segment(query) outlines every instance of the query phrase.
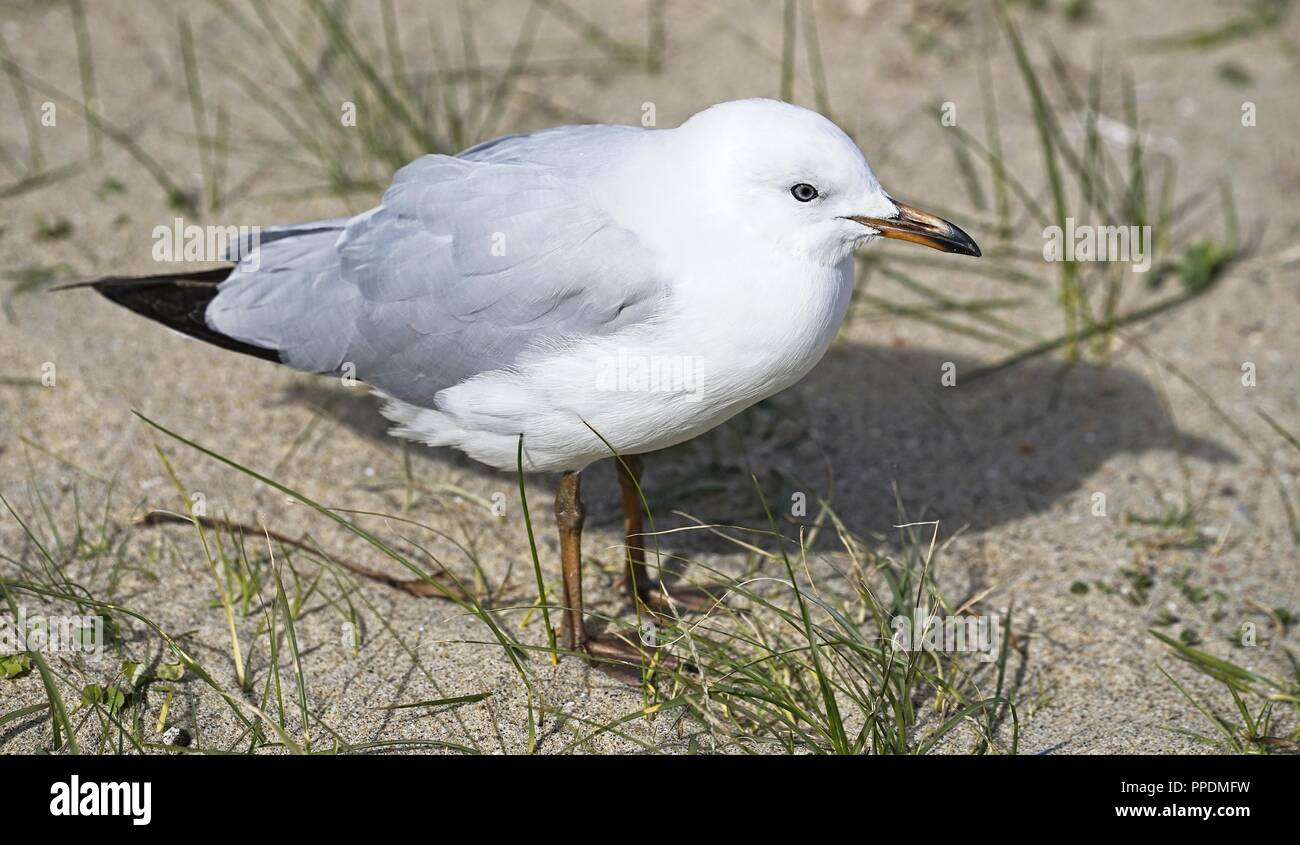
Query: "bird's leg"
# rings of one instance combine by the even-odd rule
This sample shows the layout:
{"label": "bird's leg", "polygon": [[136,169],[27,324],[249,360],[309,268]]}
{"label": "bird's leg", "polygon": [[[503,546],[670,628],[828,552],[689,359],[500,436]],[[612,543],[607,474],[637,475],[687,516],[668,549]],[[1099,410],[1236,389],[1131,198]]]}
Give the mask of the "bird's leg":
{"label": "bird's leg", "polygon": [[638,455],[624,455],[615,459],[622,497],[626,553],[625,562],[624,586],[633,602],[642,604],[654,613],[673,617],[673,603],[680,609],[701,612],[709,610],[715,603],[713,596],[704,590],[687,586],[675,588],[669,593],[660,582],[652,581],[648,576],[645,565],[645,538],[643,532],[640,480],[644,465]]}
{"label": "bird's leg", "polygon": [[644,538],[642,534],[642,516],[639,486],[643,465],[639,456],[627,455],[616,458],[617,473],[622,496],[623,516],[625,539],[625,586],[630,597],[646,602],[651,585],[645,569]]}
{"label": "bird's leg", "polygon": [[560,543],[565,605],[561,632],[563,644],[567,650],[585,652],[595,661],[598,667],[618,674],[628,671],[629,667],[639,667],[644,659],[643,649],[625,638],[609,632],[596,638],[588,637],[585,627],[582,591],[581,536],[585,513],[581,497],[581,478],[578,472],[568,471],[563,474],[557,493],[554,510],[560,537]]}
{"label": "bird's leg", "polygon": [[[642,464],[636,456],[618,457],[618,475],[622,493],[626,550],[625,577],[628,590],[636,602],[638,597],[653,609],[662,591],[648,578],[645,569],[641,514],[641,500],[638,487]],[[657,653],[654,642],[646,640],[644,629],[639,628],[637,632],[620,634],[612,631],[585,640],[583,647],[599,668],[627,680],[640,681],[643,667],[648,664],[667,670],[682,669],[694,671],[692,667],[670,656]],[[579,584],[578,602],[582,601]],[[566,556],[566,585],[568,569]]]}
{"label": "bird's leg", "polygon": [[585,512],[581,498],[580,473],[568,471],[563,474],[556,497],[554,509],[560,540],[565,605],[562,634],[565,648],[571,650],[585,649],[587,639],[583,616],[581,549],[581,535]]}
{"label": "bird's leg", "polygon": [[568,471],[563,474],[556,497],[554,510],[559,531],[565,602],[562,635],[563,645],[567,650],[585,652],[598,662],[598,667],[618,673],[625,670],[628,665],[639,666],[643,660],[642,649],[626,639],[610,633],[594,638],[588,636],[585,628],[582,591],[581,536],[585,513],[581,497],[581,478],[578,472]]}

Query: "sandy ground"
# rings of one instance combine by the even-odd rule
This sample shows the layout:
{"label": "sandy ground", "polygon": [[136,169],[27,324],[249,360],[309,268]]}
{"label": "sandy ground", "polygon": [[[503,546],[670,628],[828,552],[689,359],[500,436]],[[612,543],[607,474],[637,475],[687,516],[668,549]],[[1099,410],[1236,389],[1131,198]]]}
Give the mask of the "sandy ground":
{"label": "sandy ground", "polygon": [[[1199,631],[1207,649],[1280,676],[1297,634],[1273,635],[1269,648],[1233,649],[1226,639],[1242,621],[1268,622],[1251,604],[1300,610],[1296,552],[1274,482],[1258,458],[1200,397],[1127,342],[1111,367],[1080,366],[1065,376],[1047,359],[965,387],[959,374],[994,359],[988,347],[913,321],[854,320],[820,366],[800,384],[696,443],[648,458],[651,498],[712,482],[683,504],[662,499],[660,527],[678,525],[672,506],[713,522],[759,521],[748,468],[783,469],[826,493],[831,465],[837,511],[857,533],[889,532],[896,483],[912,517],[939,518],[945,539],[965,526],[941,558],[940,581],[955,598],[987,591],[986,608],[1014,606],[1022,641],[1012,664],[1024,751],[1054,753],[1206,751],[1176,731],[1210,728],[1156,670],[1159,665],[1222,708],[1224,694],[1174,661],[1147,632],[1162,606]],[[404,507],[404,458],[423,487],[406,513],[473,544],[490,581],[510,574],[510,597],[527,601],[532,577],[514,477],[389,439],[366,393],[182,339],[86,293],[17,296],[0,324],[0,396],[0,491],[43,532],[49,532],[32,491],[40,491],[61,531],[73,531],[75,502],[122,525],[144,509],[177,505],[152,444],[164,446],[188,489],[203,492],[210,512],[264,522],[291,536],[308,529],[334,553],[383,567],[370,550],[278,493],[151,432],[132,409],[333,506],[397,513]],[[1082,67],[1098,52],[1133,71],[1148,132],[1173,141],[1181,185],[1189,191],[1231,181],[1245,228],[1265,227],[1262,255],[1194,304],[1141,327],[1135,337],[1201,385],[1267,456],[1293,497],[1300,456],[1262,426],[1256,408],[1300,429],[1300,314],[1291,198],[1300,185],[1296,64],[1270,35],[1207,52],[1145,50],[1137,39],[1223,20],[1224,4],[1102,2],[1090,24],[1070,25],[1054,12],[1025,17],[1027,34],[1046,34]],[[490,751],[521,752],[528,730],[522,685],[480,622],[449,606],[366,585],[365,646],[354,655],[339,613],[314,599],[299,622],[311,709],[349,741],[419,737]],[[966,200],[934,109],[949,100],[977,136],[981,106],[974,54],[991,28],[978,6],[928,50],[917,49],[917,8],[867,0],[816,4],[835,117],[858,138],[884,185],[896,195],[958,214]],[[523,81],[502,129],[540,128],[579,115],[607,122],[638,122],[643,102],[655,102],[660,125],[672,125],[713,101],[778,92],[781,14],[778,3],[668,4],[663,72],[598,71],[604,56],[556,20],[544,22],[535,60],[591,58],[590,65]],[[152,271],[150,230],[175,216],[153,183],[119,146],[105,142],[103,160],[56,184],[2,200],[0,270],[55,265],[65,277]],[[199,167],[170,6],[138,2],[88,4],[102,108],[184,184],[197,184]],[[192,530],[124,533],[126,567],[113,595],[178,634],[226,685],[233,679],[225,625]],[[306,220],[348,211],[337,200],[301,195],[302,176],[269,166],[258,149],[238,149],[229,161],[232,182],[260,169],[262,190],[237,195],[220,220],[252,224]],[[0,30],[17,61],[63,91],[79,90],[72,33],[64,10],[6,3]],[[610,466],[588,471],[588,594],[600,613],[619,614],[617,495]],[[571,660],[538,671],[545,696],[564,711],[599,725],[638,709],[641,695]],[[1009,161],[1041,185],[1036,137],[1008,48],[990,48]],[[191,11],[197,41],[276,81],[288,72],[209,6]],[[1202,550],[1144,546],[1154,531],[1124,522],[1124,513],[1161,514],[1195,502],[1198,523],[1226,541]],[[236,727],[222,702],[191,679],[174,709],[204,745],[228,742]],[[641,3],[576,5],[618,37],[640,44],[646,28]],[[69,114],[41,135],[50,165],[86,160],[85,128]],[[523,3],[484,3],[484,55],[502,57],[517,26]],[[1140,607],[1103,592],[1071,593],[1075,581],[1123,584],[1122,569],[1149,566],[1156,584]],[[22,753],[50,747],[49,720],[35,716],[0,727],[0,750]],[[260,119],[241,88],[205,69],[204,94],[248,126]],[[558,583],[556,545],[546,527],[553,479],[529,479],[548,577]],[[628,723],[623,731],[668,751],[686,747],[681,725],[663,719]],[[22,161],[28,145],[11,91],[0,92],[0,144]],[[379,706],[483,692],[492,698],[436,717]],[[0,712],[45,700],[38,675],[0,682]],[[733,547],[697,538],[671,542],[726,569],[744,563]],[[994,290],[952,265],[921,277],[967,296]],[[1184,598],[1174,582],[1180,577],[1225,594],[1223,619]],[[8,513],[0,517],[0,549],[32,566],[38,560]],[[583,730],[579,722],[548,721],[539,748],[558,752]],[[1061,319],[1046,296],[1041,307],[1020,312],[1028,326],[1054,333]],[[467,577],[470,563],[449,542],[433,540],[430,549]],[[637,743],[608,733],[584,746],[594,751],[640,751]],[[450,487],[508,503],[503,518],[446,490]],[[1224,83],[1215,67],[1230,61],[1250,69],[1246,88]],[[142,631],[127,651],[146,662],[160,650]],[[41,219],[69,221],[67,237],[39,238]],[[47,361],[58,369],[53,389],[16,382],[39,378]],[[104,575],[70,563],[71,576],[103,587]],[[942,363],[957,363],[958,387],[938,385]],[[1242,100],[1258,104],[1258,126],[1240,125]],[[269,656],[262,647],[248,658],[260,685]],[[112,671],[113,658],[86,663],[87,678]],[[1241,386],[1241,364],[1257,365],[1257,387]],[[795,94],[809,104],[812,90],[803,71]],[[824,543],[825,566],[843,565],[842,555]],[[357,12],[357,27],[377,31],[377,17]],[[110,175],[124,182],[122,194],[100,190]],[[1096,493],[1107,497],[1106,516],[1093,514]],[[1296,15],[1278,36],[1296,40]],[[520,636],[542,642],[535,622]],[[259,619],[240,621],[249,640]],[[417,653],[421,670],[393,634]]]}

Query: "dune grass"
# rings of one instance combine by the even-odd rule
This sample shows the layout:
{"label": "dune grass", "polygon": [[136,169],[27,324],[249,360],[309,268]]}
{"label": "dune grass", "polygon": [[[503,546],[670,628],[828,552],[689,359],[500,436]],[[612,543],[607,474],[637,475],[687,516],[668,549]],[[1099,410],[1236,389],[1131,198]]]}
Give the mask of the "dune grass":
{"label": "dune grass", "polygon": [[[362,642],[358,621],[361,614],[381,624],[431,683],[438,683],[416,653],[359,588],[352,573],[322,552],[303,552],[311,546],[291,546],[265,538],[265,554],[249,551],[250,537],[235,528],[212,531],[193,518],[195,547],[213,570],[217,599],[212,606],[226,621],[231,637],[221,665],[211,667],[182,643],[192,634],[174,634],[116,595],[124,567],[151,578],[149,567],[179,567],[194,551],[159,539],[148,561],[135,560],[127,538],[141,526],[115,523],[106,511],[98,524],[83,524],[80,504],[74,504],[74,534],[61,530],[34,483],[29,485],[36,512],[44,516],[44,532],[0,496],[7,512],[25,534],[37,566],[3,553],[0,558],[10,570],[0,581],[0,591],[15,618],[19,602],[38,605],[46,615],[73,611],[102,617],[107,634],[103,649],[124,667],[148,665],[149,669],[98,675],[105,659],[64,653],[53,667],[37,649],[26,653],[41,676],[49,705],[23,708],[0,715],[5,723],[47,711],[52,727],[52,749],[77,751],[80,736],[92,734],[96,752],[186,751],[192,753],[250,753],[279,750],[297,753],[348,753],[397,747],[439,749],[476,754],[480,747],[422,737],[351,743],[309,708],[309,678],[295,624],[309,603],[338,614],[353,631],[358,652]],[[201,696],[180,679],[197,679],[221,699],[242,729],[226,745],[209,745],[191,717],[180,720],[196,733],[193,746],[182,747],[162,742],[169,714],[181,699],[192,709]],[[255,674],[241,654],[256,661],[263,676],[260,692],[254,688]],[[64,703],[67,693],[80,690],[80,706],[70,709]],[[298,570],[306,562],[314,572],[308,581]],[[228,675],[235,683],[229,687],[218,679]],[[72,567],[86,574],[74,579]],[[295,552],[307,558],[295,564]]]}
{"label": "dune grass", "polygon": [[[502,750],[534,752],[540,726],[560,722],[569,737],[558,750],[580,750],[606,732],[638,742],[628,725],[637,719],[682,719],[693,750],[718,752],[927,753],[952,742],[969,751],[1015,752],[1018,742],[1016,703],[1004,684],[1011,620],[1005,620],[1002,649],[981,661],[946,652],[899,649],[891,630],[896,618],[968,612],[942,597],[934,577],[940,554],[933,523],[899,525],[898,552],[878,552],[849,532],[828,501],[821,500],[816,518],[789,537],[770,513],[766,529],[696,524],[747,553],[744,573],[724,572],[699,559],[677,558],[723,598],[713,613],[660,623],[649,651],[672,652],[682,663],[655,662],[642,676],[642,707],[618,720],[603,724],[559,709],[544,690],[534,656],[555,654],[555,643],[519,640],[512,621],[538,604],[452,596],[491,635],[477,646],[504,658],[516,671],[530,726],[527,747]],[[28,485],[34,505],[47,524],[44,533],[4,500],[37,557],[38,567],[5,555],[15,574],[0,584],[11,607],[21,600],[103,615],[114,635],[106,646],[124,671],[104,676],[78,656],[61,656],[62,670],[52,669],[38,651],[30,653],[47,692],[48,706],[0,714],[5,721],[48,712],[55,749],[89,743],[101,754],[177,750],[160,739],[171,711],[197,694],[176,680],[177,673],[198,679],[221,698],[242,727],[233,741],[214,747],[199,733],[188,752],[353,752],[378,748],[438,748],[471,753],[475,746],[421,736],[377,742],[343,736],[311,709],[311,679],[304,653],[296,622],[309,606],[333,613],[352,626],[358,615],[383,621],[352,572],[312,542],[288,544],[265,528],[260,539],[227,522],[224,528],[200,520],[166,450],[158,446],[159,461],[181,497],[194,534],[186,541],[158,538],[153,566],[175,566],[180,558],[197,558],[209,572],[214,600],[209,606],[230,634],[220,667],[211,667],[145,613],[99,591],[114,592],[130,553],[127,540],[143,523],[120,525],[105,511],[97,525],[82,524],[78,506],[74,536],[62,531],[35,484]],[[341,526],[373,550],[428,580],[431,574],[398,549],[412,539],[362,527],[351,517],[142,417],[170,441],[280,491],[312,509],[323,524]],[[384,709],[421,708],[430,723],[454,718],[459,706],[486,703],[486,691],[417,702],[382,702]],[[852,566],[815,582],[812,557],[822,569],[828,557],[809,548],[809,539],[825,529],[836,533]],[[74,580],[68,558],[92,564],[89,576]],[[78,689],[82,703],[69,711],[64,697]],[[380,526],[402,524],[394,515],[376,520]],[[417,654],[406,648],[415,669],[422,665]],[[768,506],[755,478],[755,497]],[[560,610],[542,600],[542,611]]]}
{"label": "dune grass", "polygon": [[[40,189],[69,177],[80,161],[49,167],[42,142],[38,100],[49,99],[86,126],[89,161],[100,163],[105,141],[126,152],[164,192],[171,208],[194,218],[216,213],[235,200],[273,197],[256,189],[256,176],[227,180],[228,161],[233,155],[256,156],[300,175],[293,196],[328,194],[350,207],[361,194],[369,199],[386,187],[394,170],[427,153],[452,154],[500,133],[524,82],[534,87],[554,74],[628,72],[657,74],[664,55],[664,0],[646,0],[642,10],[647,25],[644,44],[617,37],[564,0],[524,0],[517,28],[501,61],[484,61],[482,12],[472,2],[425,9],[421,20],[397,23],[395,0],[378,0],[380,36],[356,30],[349,6],[314,0],[291,7],[259,0],[207,0],[207,5],[232,24],[253,44],[265,44],[272,68],[253,75],[239,58],[219,50],[197,50],[188,9],[176,13],[175,55],[191,117],[199,179],[170,167],[130,130],[101,112],[92,34],[83,2],[69,3],[70,28],[82,86],[78,96],[44,81],[37,69],[20,66],[0,37],[0,62],[24,121],[27,161],[0,147],[0,163],[18,179],[0,190],[0,197]],[[533,59],[538,32],[546,19],[568,32],[586,50],[583,59]],[[209,100],[203,81],[216,73],[234,80],[245,96],[238,108]]]}
{"label": "dune grass", "polygon": [[[694,580],[710,580],[722,600],[713,614],[662,628],[657,636],[665,642],[684,642],[683,654],[695,670],[673,673],[674,702],[686,708],[707,727],[712,751],[742,749],[748,752],[925,754],[941,747],[961,751],[1015,753],[1018,748],[1018,716],[1013,694],[1003,686],[1009,653],[1010,617],[1001,629],[1003,647],[983,662],[955,653],[901,649],[893,627],[899,620],[932,619],[963,612],[943,597],[934,580],[934,523],[900,524],[901,553],[875,552],[848,531],[826,502],[820,518],[833,525],[853,568],[819,584],[808,565],[806,538],[785,536],[772,521],[765,531],[732,526],[704,526],[751,552],[750,571],[738,578],[694,560],[686,561]],[[1010,730],[1000,731],[1009,716]]]}
{"label": "dune grass", "polygon": [[1232,660],[1224,659],[1153,629],[1150,634],[1164,644],[1173,656],[1196,672],[1220,684],[1232,701],[1226,716],[1213,705],[1197,696],[1164,667],[1159,667],[1161,674],[1208,721],[1214,732],[1209,735],[1185,729],[1180,731],[1207,745],[1231,753],[1300,753],[1300,662],[1289,649],[1284,649],[1292,668],[1291,678],[1276,678],[1247,668]]}
{"label": "dune grass", "polygon": [[[987,59],[981,59],[983,140],[966,127],[966,119],[940,130],[948,135],[972,211],[953,215],[997,237],[986,243],[980,266],[960,269],[1004,285],[1004,297],[963,300],[927,286],[914,273],[917,267],[959,267],[951,260],[876,251],[859,254],[859,271],[865,282],[856,313],[867,319],[889,316],[925,322],[989,347],[999,358],[963,378],[969,382],[1044,355],[1061,352],[1067,361],[1109,361],[1118,334],[1183,306],[1208,293],[1234,266],[1250,256],[1255,245],[1241,242],[1231,192],[1216,184],[1179,187],[1174,159],[1153,142],[1138,110],[1134,78],[1125,72],[1105,67],[1101,55],[1081,71],[1044,36],[1040,49],[1046,60],[1036,61],[1017,21],[1001,1],[988,4],[999,31],[986,36],[995,50],[1000,43],[1009,51],[1027,99],[1039,150],[1040,171],[1012,170],[1006,162],[1002,129],[1008,93],[991,86]],[[1047,226],[1065,228],[1067,219],[1090,226],[1151,227],[1145,248],[1153,259],[1149,272],[1135,272],[1132,262],[1059,260],[1049,265],[1042,256]],[[1047,337],[1025,329],[1024,314],[1041,311],[1052,299],[1061,319],[1061,332]],[[1206,214],[1206,206],[1218,199],[1217,215]],[[1044,271],[1057,277],[1048,285]]]}

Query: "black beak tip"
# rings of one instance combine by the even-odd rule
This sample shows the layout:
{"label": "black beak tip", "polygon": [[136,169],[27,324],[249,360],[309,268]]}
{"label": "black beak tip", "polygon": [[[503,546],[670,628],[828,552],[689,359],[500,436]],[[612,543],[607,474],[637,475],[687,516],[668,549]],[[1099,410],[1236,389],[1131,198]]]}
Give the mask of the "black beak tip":
{"label": "black beak tip", "polygon": [[977,243],[963,230],[955,226],[952,226],[951,251],[958,254],[965,255],[977,258],[981,257],[982,253]]}

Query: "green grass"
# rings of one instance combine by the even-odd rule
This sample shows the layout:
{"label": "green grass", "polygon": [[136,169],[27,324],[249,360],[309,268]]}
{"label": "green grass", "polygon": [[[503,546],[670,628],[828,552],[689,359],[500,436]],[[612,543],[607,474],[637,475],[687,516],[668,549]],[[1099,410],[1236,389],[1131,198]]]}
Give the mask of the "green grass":
{"label": "green grass", "polygon": [[[893,640],[893,620],[958,612],[936,585],[933,541],[913,527],[900,529],[901,552],[893,554],[866,551],[870,547],[849,532],[826,503],[821,518],[834,528],[853,567],[840,585],[818,584],[808,566],[809,548],[797,537],[783,536],[772,522],[765,532],[728,527],[727,535],[742,534],[753,556],[753,573],[736,579],[691,559],[688,570],[725,585],[727,598],[716,615],[666,631],[664,637],[684,636],[699,674],[677,673],[675,701],[706,726],[711,751],[926,754],[941,748],[958,751],[1015,753],[1018,748],[1018,713],[1013,694],[1004,687],[1010,640],[1009,619],[1002,635],[1004,647],[988,663],[950,653],[902,650]],[[1000,732],[1009,716],[1010,730]]]}
{"label": "green grass", "polygon": [[[1039,153],[1039,170],[1013,169],[1006,163],[1002,133],[1007,105],[998,102],[1013,94],[993,87],[986,60],[981,60],[983,140],[968,128],[969,106],[958,124],[935,130],[947,133],[972,212],[951,214],[977,231],[993,231],[997,239],[984,243],[983,267],[969,267],[951,260],[873,250],[858,255],[861,282],[854,313],[865,320],[888,316],[924,322],[977,341],[1000,357],[962,378],[969,382],[1045,355],[1061,353],[1067,361],[1109,361],[1117,334],[1186,305],[1206,294],[1252,250],[1238,238],[1232,196],[1213,185],[1192,185],[1189,198],[1182,200],[1173,161],[1146,141],[1147,128],[1136,105],[1135,82],[1129,74],[1106,69],[1098,58],[1086,73],[1077,69],[1043,38],[1038,57],[1004,2],[990,2],[1003,42],[993,46],[1008,51],[1027,98]],[[1146,274],[1136,273],[1128,262],[1043,261],[1041,231],[1050,225],[1065,226],[1066,218],[1094,226],[1150,226],[1153,266]],[[913,268],[935,265],[976,274],[1007,286],[1006,297],[965,300],[937,291],[919,281]],[[1050,306],[1060,314],[1060,332],[1045,336],[1026,329]],[[1218,215],[1206,215],[1204,205],[1208,195],[1219,196]],[[1127,137],[1126,149],[1118,149],[1108,137],[1122,131]]]}
{"label": "green grass", "polygon": [[1284,25],[1292,12],[1293,0],[1247,0],[1241,3],[1225,4],[1227,13],[1220,23],[1183,30],[1147,41],[1147,46],[1161,50],[1180,50],[1209,51],[1241,41],[1252,39],[1271,33]]}
{"label": "green grass", "polygon": [[[355,624],[360,614],[384,627],[412,660],[412,668],[436,684],[436,677],[343,568],[323,552],[306,556],[317,573],[310,582],[299,576],[294,554],[302,549],[267,542],[266,564],[250,560],[241,531],[205,532],[196,519],[193,546],[154,545],[155,567],[179,567],[196,549],[229,576],[237,565],[262,572],[250,585],[256,601],[240,612],[223,577],[216,580],[217,601],[210,608],[228,623],[232,637],[224,659],[231,665],[211,668],[183,643],[193,634],[169,632],[141,610],[122,601],[120,569],[140,567],[128,536],[141,528],[112,521],[107,506],[100,522],[87,524],[79,504],[74,503],[75,532],[65,532],[33,484],[30,488],[33,508],[47,523],[43,533],[5,498],[0,500],[28,540],[28,555],[0,554],[6,570],[0,590],[15,617],[18,604],[38,604],[42,615],[71,612],[105,616],[109,648],[124,666],[153,666],[129,678],[118,674],[93,680],[86,676],[90,665],[79,655],[62,655],[56,664],[37,651],[25,652],[46,691],[47,705],[29,705],[0,715],[6,723],[39,713],[49,713],[52,749],[93,750],[99,754],[180,749],[162,745],[160,737],[179,701],[192,708],[202,696],[180,679],[195,678],[223,701],[241,729],[223,746],[206,745],[200,724],[188,723],[197,740],[189,753],[249,753],[279,749],[300,753],[355,753],[377,747],[414,747],[475,753],[476,745],[425,737],[389,740],[376,746],[368,741],[348,741],[312,711],[297,623],[308,603],[336,612],[345,623]],[[82,702],[74,709],[64,705],[70,692]],[[169,658],[145,663],[159,648]],[[260,671],[262,690],[256,694],[251,683]],[[218,680],[228,673],[233,687]],[[90,734],[91,749],[81,740]]]}
{"label": "green grass", "polygon": [[[827,501],[821,500],[816,518],[789,537],[773,515],[764,530],[704,525],[747,552],[744,573],[719,571],[704,560],[679,559],[726,597],[714,614],[663,624],[658,633],[690,667],[663,664],[643,675],[640,708],[613,723],[599,723],[559,709],[546,691],[540,664],[528,655],[554,653],[554,643],[517,639],[512,621],[537,604],[486,604],[470,598],[454,598],[490,635],[477,644],[514,667],[530,722],[527,745],[510,751],[535,751],[544,731],[560,730],[563,739],[546,750],[578,750],[605,733],[640,742],[628,725],[638,719],[675,719],[697,750],[838,753],[925,753],[945,748],[1012,753],[1018,748],[1018,717],[1013,692],[1004,688],[1010,627],[1003,631],[1004,646],[991,663],[941,652],[899,650],[890,638],[895,616],[959,611],[939,590],[935,575],[940,555],[930,524],[900,528],[896,552],[877,551],[849,531]],[[128,672],[98,676],[75,656],[60,659],[60,669],[33,652],[30,657],[46,691],[47,707],[27,702],[1,719],[48,713],[52,745],[108,753],[161,751],[161,732],[200,697],[216,695],[239,726],[234,738],[213,746],[198,724],[190,753],[351,752],[382,747],[341,733],[313,710],[311,670],[298,626],[309,607],[359,627],[387,623],[373,601],[380,586],[361,580],[313,541],[289,545],[268,527],[259,536],[230,522],[203,520],[188,510],[189,540],[170,534],[153,538],[150,571],[195,559],[209,573],[207,610],[229,634],[225,650],[165,629],[134,603],[135,591],[121,595],[121,567],[131,565],[149,523],[115,523],[107,506],[96,523],[86,521],[74,500],[75,532],[61,530],[55,512],[32,483],[31,505],[47,526],[43,532],[5,500],[6,508],[28,539],[27,560],[5,556],[8,572],[0,585],[7,599],[104,614],[121,633],[108,646]],[[379,518],[377,532],[250,468],[145,419],[168,440],[308,505],[322,526],[340,526],[370,549],[428,580],[428,573],[398,548],[411,540],[393,532],[397,517]],[[422,728],[456,718],[464,706],[486,706],[491,693],[474,691],[420,701],[373,702],[386,710],[419,710]],[[812,553],[807,542],[823,530],[837,534],[852,568],[814,580],[814,569],[825,570],[824,553]],[[383,741],[385,746],[476,751],[475,744],[417,736]],[[188,509],[194,500],[180,481],[174,458],[158,447],[159,459]],[[421,671],[419,655],[405,646],[413,671]],[[763,508],[767,499],[755,481],[754,495]],[[81,702],[71,710],[64,704],[69,694]],[[156,646],[166,659],[146,657]]]}
{"label": "green grass", "polygon": [[1300,665],[1290,650],[1285,651],[1294,671],[1291,678],[1275,678],[1244,667],[1233,661],[1218,657],[1187,642],[1154,630],[1149,633],[1166,646],[1172,655],[1199,674],[1217,683],[1229,695],[1231,706],[1223,710],[1217,709],[1190,691],[1165,668],[1160,666],[1161,673],[1212,726],[1213,735],[1190,731],[1180,731],[1209,746],[1233,753],[1300,753]]}
{"label": "green grass", "polygon": [[[506,115],[517,100],[521,83],[538,83],[558,70],[554,59],[539,64],[534,57],[538,33],[545,19],[563,26],[600,61],[591,68],[654,73],[662,59],[662,0],[646,2],[647,40],[643,46],[618,39],[562,0],[529,0],[521,5],[512,39],[499,62],[483,61],[481,11],[472,3],[459,4],[454,15],[431,13],[398,26],[392,0],[379,1],[381,32],[377,38],[357,33],[344,6],[311,0],[296,10],[256,0],[246,6],[220,0],[210,1],[249,36],[269,45],[278,64],[275,74],[253,76],[235,62],[214,55],[212,66],[236,81],[255,104],[259,121],[231,128],[230,146],[243,149],[275,150],[283,165],[297,169],[309,188],[349,200],[359,194],[370,198],[387,185],[394,170],[427,153],[452,154],[501,133]],[[279,131],[272,133],[260,127],[267,121]],[[343,103],[355,110],[344,120]]]}
{"label": "green grass", "polygon": [[[27,162],[0,148],[0,161],[18,180],[0,189],[0,197],[37,190],[68,177],[79,162],[49,168],[42,143],[39,102],[47,99],[86,127],[89,160],[100,163],[105,140],[128,154],[161,188],[171,208],[197,218],[250,194],[251,181],[226,184],[227,159],[234,153],[257,155],[299,175],[294,197],[323,192],[350,205],[359,194],[371,197],[386,187],[394,170],[427,153],[453,153],[499,134],[523,82],[540,82],[550,74],[628,72],[656,74],[664,59],[663,0],[647,0],[642,7],[647,26],[644,44],[615,36],[563,0],[527,0],[516,17],[518,26],[501,62],[484,62],[480,10],[472,3],[457,4],[454,16],[431,11],[398,27],[393,0],[378,0],[382,34],[378,39],[355,31],[349,7],[313,0],[289,7],[260,0],[208,0],[208,5],[255,43],[266,44],[274,67],[252,74],[242,62],[220,51],[197,51],[187,13],[177,14],[177,48],[183,91],[191,114],[199,180],[172,171],[132,132],[100,111],[92,34],[82,2],[70,3],[72,42],[80,69],[81,94],[62,91],[13,59],[7,44],[0,38],[0,62],[24,121]],[[539,29],[548,19],[570,33],[591,57],[580,61],[547,59],[542,67],[532,59]],[[204,79],[217,73],[236,81],[251,107],[231,111],[205,97]],[[356,120],[344,120],[346,103]]]}

